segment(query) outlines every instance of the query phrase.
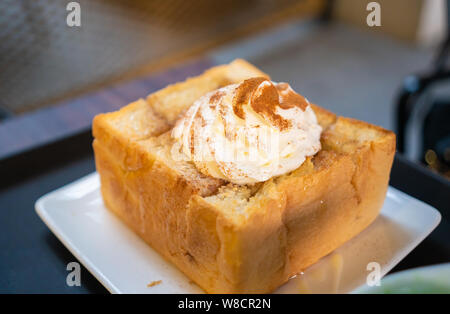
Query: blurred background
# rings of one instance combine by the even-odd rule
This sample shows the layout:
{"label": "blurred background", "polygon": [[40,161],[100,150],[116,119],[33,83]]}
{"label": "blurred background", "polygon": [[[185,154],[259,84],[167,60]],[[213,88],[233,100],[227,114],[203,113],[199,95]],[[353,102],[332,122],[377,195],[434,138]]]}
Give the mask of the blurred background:
{"label": "blurred background", "polygon": [[[364,120],[396,131],[399,138],[398,149],[409,159],[422,164],[444,178],[450,178],[450,94],[446,64],[448,49],[448,9],[446,0],[380,0],[381,26],[367,26],[368,1],[360,0],[223,0],[219,1],[201,0],[78,0],[81,10],[81,27],[69,27],[66,23],[68,0],[1,0],[0,5],[0,138],[11,138],[12,124],[39,112],[45,116],[45,111],[99,90],[167,70],[200,58],[206,58],[214,63],[225,63],[237,58],[244,58],[270,74],[275,81],[286,81],[311,101],[342,115]],[[3,155],[15,154],[4,144]],[[41,127],[37,123],[30,130],[35,133]],[[137,93],[134,98],[146,96]]]}

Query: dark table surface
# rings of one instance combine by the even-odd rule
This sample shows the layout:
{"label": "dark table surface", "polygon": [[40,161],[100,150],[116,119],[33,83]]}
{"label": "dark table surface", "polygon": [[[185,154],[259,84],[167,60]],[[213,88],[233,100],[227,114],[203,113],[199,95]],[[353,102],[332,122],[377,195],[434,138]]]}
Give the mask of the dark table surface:
{"label": "dark table surface", "polygon": [[[87,120],[79,124],[81,128],[59,140],[48,141],[41,145],[6,158],[0,159],[0,226],[1,230],[0,243],[0,293],[107,293],[107,291],[85,268],[81,270],[81,287],[70,287],[66,285],[67,264],[77,260],[57,239],[35,213],[34,203],[42,195],[95,171],[95,167],[91,145],[92,139],[87,121],[97,112],[91,108],[90,114],[81,117]],[[393,271],[450,261],[450,225],[449,221],[450,203],[450,183],[446,180],[420,166],[406,160],[397,154],[393,167],[390,184],[399,189],[436,207],[442,214],[443,220],[436,230],[399,264]],[[143,89],[147,93],[200,72],[212,64],[208,61],[203,60],[175,70],[139,80],[107,91],[101,91],[103,96],[93,95],[84,99],[77,109],[85,110],[88,104],[98,105],[99,101],[106,102],[98,107],[103,111],[113,110],[142,94]],[[71,110],[78,107],[70,103]]]}

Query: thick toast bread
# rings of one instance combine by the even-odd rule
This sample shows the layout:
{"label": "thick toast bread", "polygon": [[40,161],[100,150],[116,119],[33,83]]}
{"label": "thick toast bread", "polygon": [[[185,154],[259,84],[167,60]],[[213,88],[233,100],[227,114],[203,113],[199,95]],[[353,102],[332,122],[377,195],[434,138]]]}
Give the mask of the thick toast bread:
{"label": "thick toast bread", "polygon": [[312,106],[324,131],[321,138],[322,148],[314,157],[308,159],[295,171],[252,186],[235,185],[200,174],[192,163],[184,161],[174,161],[170,156],[171,139],[170,132],[178,116],[183,112],[199,97],[211,90],[252,77],[267,75],[243,60],[237,60],[227,65],[214,67],[201,75],[167,87],[118,111],[96,116],[93,123],[94,147],[97,170],[101,179],[101,189],[105,205],[150,245],[208,293],[264,293],[272,291],[290,278],[332,251],[367,227],[377,216],[385,198],[395,147],[395,135],[391,132],[367,123],[337,116],[315,105]]}

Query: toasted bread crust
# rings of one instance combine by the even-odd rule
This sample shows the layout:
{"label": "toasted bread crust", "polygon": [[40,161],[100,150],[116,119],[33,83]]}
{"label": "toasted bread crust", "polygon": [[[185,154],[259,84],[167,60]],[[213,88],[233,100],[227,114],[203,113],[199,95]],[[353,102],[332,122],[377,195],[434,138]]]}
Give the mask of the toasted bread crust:
{"label": "toasted bread crust", "polygon": [[164,133],[169,131],[176,119],[196,98],[213,89],[251,77],[268,76],[243,60],[237,60],[230,64],[212,68],[200,76],[172,85],[118,111],[97,116],[93,121],[94,147],[97,170],[100,174],[102,195],[106,205],[144,240],[208,293],[265,293],[271,291],[366,228],[377,216],[384,200],[395,149],[395,135],[391,132],[370,124],[352,119],[339,117],[315,105],[311,105],[324,129],[322,140],[322,150],[293,172],[267,181],[257,187],[234,186],[196,174],[189,164],[176,164],[161,152],[165,139]]}

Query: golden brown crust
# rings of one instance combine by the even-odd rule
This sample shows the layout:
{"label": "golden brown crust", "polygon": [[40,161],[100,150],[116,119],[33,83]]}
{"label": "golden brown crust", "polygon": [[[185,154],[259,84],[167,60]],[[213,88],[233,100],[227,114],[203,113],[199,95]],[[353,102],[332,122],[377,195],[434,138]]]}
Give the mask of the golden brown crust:
{"label": "golden brown crust", "polygon": [[149,104],[157,113],[166,118],[169,123],[173,124],[180,114],[188,108],[194,101],[208,92],[233,83],[237,83],[241,81],[255,76],[268,77],[267,75],[245,61],[238,59],[228,65],[224,65],[211,68],[201,75],[186,80],[186,81],[167,86],[167,87],[148,96],[147,101]]}
{"label": "golden brown crust", "polygon": [[230,64],[213,68],[198,77],[170,86],[116,112],[97,116],[93,121],[94,145],[96,164],[101,180],[101,190],[106,206],[118,216],[144,240],[206,291],[212,293],[263,293],[272,291],[290,277],[304,269],[360,232],[376,218],[384,199],[395,149],[395,134],[364,122],[340,117],[315,105],[311,105],[324,129],[322,140],[322,150],[293,172],[254,186],[238,186],[205,178],[195,172],[190,163],[176,163],[164,152],[167,134],[175,120],[196,98],[220,86],[241,81],[250,77],[268,76],[243,60],[237,60]]}

